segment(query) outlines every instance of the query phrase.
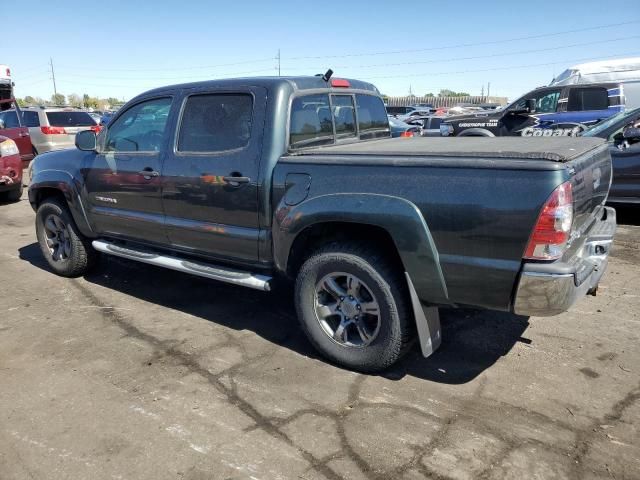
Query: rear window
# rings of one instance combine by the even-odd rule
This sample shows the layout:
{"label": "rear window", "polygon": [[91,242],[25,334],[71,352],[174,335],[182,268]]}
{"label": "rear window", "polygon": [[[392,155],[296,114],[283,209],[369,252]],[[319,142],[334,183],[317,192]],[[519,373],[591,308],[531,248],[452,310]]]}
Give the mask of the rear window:
{"label": "rear window", "polygon": [[[390,136],[389,122],[385,107],[382,99],[373,95],[359,94],[354,95],[344,94],[332,94],[330,103],[328,94],[316,94],[298,97],[293,100],[291,109],[290,132],[290,148],[298,148],[334,144],[336,139],[359,136],[360,140]],[[354,114],[354,98],[355,100],[355,117]],[[330,113],[333,106],[333,115]]]}
{"label": "rear window", "polygon": [[372,138],[385,137],[389,136],[389,123],[385,108],[381,98],[372,95],[356,94],[357,113],[360,139],[368,139]]}
{"label": "rear window", "polygon": [[69,127],[76,127],[91,126],[95,125],[95,122],[87,112],[67,111],[60,111],[56,112],[45,112],[50,126]]}
{"label": "rear window", "polygon": [[36,127],[40,126],[38,115],[38,113],[34,111],[23,111],[22,114],[24,126],[29,127]]}
{"label": "rear window", "polygon": [[290,143],[292,148],[298,148],[308,146],[314,146],[330,144],[334,142],[332,121],[329,100],[329,96],[325,94],[319,94],[299,97],[295,98],[292,104],[291,112],[290,133]]}
{"label": "rear window", "polygon": [[608,92],[606,88],[596,87],[594,88],[575,88],[570,91],[567,109],[570,111],[579,111],[602,110],[608,109],[609,103]]}

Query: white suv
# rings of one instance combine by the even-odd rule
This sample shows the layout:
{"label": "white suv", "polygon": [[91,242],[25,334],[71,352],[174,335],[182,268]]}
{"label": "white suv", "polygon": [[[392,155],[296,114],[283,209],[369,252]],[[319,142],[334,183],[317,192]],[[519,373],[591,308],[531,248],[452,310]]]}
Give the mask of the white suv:
{"label": "white suv", "polygon": [[25,107],[21,108],[24,126],[28,127],[32,144],[36,154],[57,150],[74,147],[76,132],[91,129],[97,132],[101,129],[87,111],[69,107]]}

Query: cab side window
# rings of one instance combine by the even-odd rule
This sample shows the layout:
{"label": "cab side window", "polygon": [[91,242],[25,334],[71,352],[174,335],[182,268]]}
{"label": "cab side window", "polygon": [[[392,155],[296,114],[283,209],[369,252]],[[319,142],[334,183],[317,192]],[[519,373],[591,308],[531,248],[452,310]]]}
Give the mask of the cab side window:
{"label": "cab side window", "polygon": [[177,148],[178,152],[194,152],[209,153],[240,149],[248,145],[251,136],[253,103],[253,96],[246,94],[204,94],[191,96],[187,99],[184,109],[179,134]]}
{"label": "cab side window", "polygon": [[164,133],[171,105],[172,99],[167,97],[145,101],[132,106],[108,127],[105,143],[104,152],[159,152],[165,139]]}
{"label": "cab side window", "polygon": [[555,90],[542,93],[536,101],[536,113],[551,113],[556,112],[558,101],[560,94],[560,90]]}
{"label": "cab side window", "polygon": [[574,111],[606,110],[608,108],[609,104],[608,92],[606,88],[600,87],[591,87],[589,88],[572,88],[569,94],[569,97],[567,111]]}

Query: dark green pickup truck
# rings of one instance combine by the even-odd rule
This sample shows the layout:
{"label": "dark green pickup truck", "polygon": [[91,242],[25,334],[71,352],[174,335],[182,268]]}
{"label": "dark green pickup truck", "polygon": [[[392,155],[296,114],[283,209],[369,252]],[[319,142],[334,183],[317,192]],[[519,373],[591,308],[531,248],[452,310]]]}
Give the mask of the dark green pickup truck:
{"label": "dark green pickup truck", "polygon": [[418,339],[424,355],[429,356],[441,343],[438,307],[471,306],[508,311],[523,315],[554,315],[566,310],[580,297],[595,290],[605,269],[615,227],[615,210],[605,207],[611,178],[611,161],[606,145],[599,139],[568,138],[530,139],[515,138],[487,139],[389,138],[389,125],[381,97],[374,86],[360,81],[319,77],[227,79],[173,86],[145,92],[124,106],[101,133],[81,132],[76,137],[77,149],[47,153],[36,158],[28,197],[36,213],[36,231],[43,253],[52,269],[64,277],[84,275],[100,252],[247,287],[269,291],[278,277],[295,280],[295,303],[302,326],[312,343],[330,360],[353,369],[372,371],[390,366]]}

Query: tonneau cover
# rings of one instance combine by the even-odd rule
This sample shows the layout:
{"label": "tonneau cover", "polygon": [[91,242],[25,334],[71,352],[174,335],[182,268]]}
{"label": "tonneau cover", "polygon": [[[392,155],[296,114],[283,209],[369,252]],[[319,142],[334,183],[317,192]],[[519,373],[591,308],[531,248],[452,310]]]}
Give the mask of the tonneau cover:
{"label": "tonneau cover", "polygon": [[575,137],[464,137],[447,138],[416,137],[412,138],[397,138],[366,141],[307,149],[294,153],[293,155],[370,155],[449,157],[498,158],[548,160],[558,162],[568,162],[602,145],[605,141],[599,138]]}

